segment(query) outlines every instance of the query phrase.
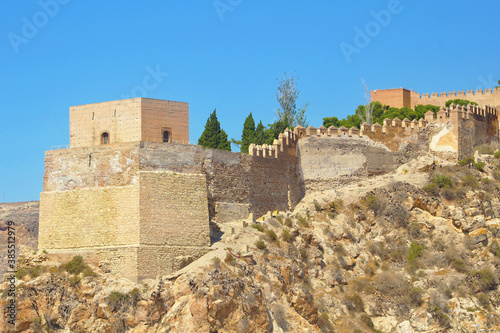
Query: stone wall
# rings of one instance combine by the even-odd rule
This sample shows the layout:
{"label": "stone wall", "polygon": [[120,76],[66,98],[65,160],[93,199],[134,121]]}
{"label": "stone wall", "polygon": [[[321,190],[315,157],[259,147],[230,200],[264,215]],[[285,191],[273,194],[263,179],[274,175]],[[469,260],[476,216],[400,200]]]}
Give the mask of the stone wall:
{"label": "stone wall", "polygon": [[298,169],[296,154],[296,140],[285,140],[283,146],[286,153],[282,153],[278,158],[269,156],[250,155],[212,149],[208,149],[193,145],[144,143],[144,149],[140,149],[140,169],[147,171],[167,171],[191,174],[204,174],[207,182],[207,194],[210,220],[222,223],[238,219],[246,218],[250,212],[260,216],[270,210],[284,210],[289,209],[289,201],[293,208],[304,194]]}
{"label": "stone wall", "polygon": [[136,142],[134,143],[129,143],[90,147],[48,151],[45,154],[45,169],[43,186],[44,192],[68,190],[80,188],[86,188],[108,186],[123,186],[133,184],[137,182],[137,173],[139,169],[139,152],[140,144]]}
{"label": "stone wall", "polygon": [[166,171],[145,171],[140,173],[140,232],[140,243],[144,245],[194,246],[210,246],[210,240],[208,220],[207,182],[204,174],[183,174]]}
{"label": "stone wall", "polygon": [[137,280],[141,280],[145,278],[157,277],[159,275],[164,275],[172,273],[178,270],[207,253],[210,249],[206,247],[174,246],[143,246],[137,249],[137,262],[136,262],[138,273]]}
{"label": "stone wall", "polygon": [[87,248],[123,245],[139,244],[139,189],[137,185],[129,185],[127,186],[109,186],[97,188],[78,189],[63,191],[42,192],[40,201],[39,244],[39,249],[64,249]]}
{"label": "stone wall", "polygon": [[474,90],[476,91],[471,90],[454,92],[456,91],[451,92],[431,93],[432,94],[425,93],[421,95],[418,93],[416,98],[412,98],[412,108],[420,104],[425,105],[430,104],[440,106],[445,106],[445,104],[448,100],[459,99],[463,99],[475,102],[481,106],[486,105],[490,105],[496,107],[500,107],[500,89],[485,89],[484,91],[481,89]]}
{"label": "stone wall", "polygon": [[270,210],[279,209],[283,210],[288,209],[289,195],[293,207],[303,196],[296,157],[296,141],[290,141],[291,146],[284,145],[287,153],[282,153],[279,158],[256,156],[211,149],[206,149],[199,146],[170,143],[161,143],[141,142],[85,148],[79,148],[46,152],[46,165],[44,179],[44,192],[69,190],[81,188],[96,188],[110,186],[124,186],[138,183],[139,171],[167,171],[186,174],[204,174],[207,182],[207,194],[210,218],[215,221],[222,222],[247,217],[249,213],[263,214]]}
{"label": "stone wall", "polygon": [[398,152],[393,152],[382,144],[373,141],[367,138],[324,137],[307,137],[300,140],[298,145],[302,175],[307,190],[321,190],[334,188],[361,178],[372,175],[390,172],[394,170],[400,165]]}
{"label": "stone wall", "polygon": [[204,148],[197,146],[172,143],[136,142],[85,148],[76,148],[46,152],[46,166],[44,180],[44,191],[41,195],[39,248],[48,250],[52,255],[71,255],[77,253],[94,254],[102,267],[133,280],[169,273],[208,252],[210,244],[209,221],[224,222],[247,218],[250,212],[260,216],[270,210],[284,210],[294,207],[303,195],[302,181],[298,170],[296,150],[296,139],[290,131],[282,137],[279,157],[243,154]]}
{"label": "stone wall", "polygon": [[452,104],[449,108],[442,107],[436,115],[430,111],[425,114],[426,121],[433,123],[440,126],[438,132],[432,137],[429,148],[433,152],[444,158],[451,158],[455,160],[460,160],[466,157],[473,155],[475,146],[486,144],[493,142],[498,142],[498,117],[496,108],[486,106],[482,107],[471,105],[462,107]]}
{"label": "stone wall", "polygon": [[170,273],[207,252],[210,244],[208,217],[208,207],[205,176],[201,174],[177,174],[170,172],[139,172],[138,182],[134,185],[97,187],[45,192],[41,193],[39,249],[46,249],[51,255],[65,256],[65,260],[70,260],[73,255],[82,254],[88,257],[93,254],[102,268],[135,281],[142,278]]}
{"label": "stone wall", "polygon": [[301,126],[297,126],[294,131],[298,138],[315,137],[346,138],[360,138],[369,139],[373,141],[381,143],[391,151],[397,151],[409,142],[417,142],[420,131],[428,124],[424,119],[410,121],[407,118],[402,121],[398,118],[392,120],[386,118],[383,122],[383,126],[377,123],[370,125],[366,123],[361,124],[360,129],[352,126],[349,130],[345,127],[336,128],[334,125],[327,128],[323,126],[316,128],[312,126],[305,128]]}

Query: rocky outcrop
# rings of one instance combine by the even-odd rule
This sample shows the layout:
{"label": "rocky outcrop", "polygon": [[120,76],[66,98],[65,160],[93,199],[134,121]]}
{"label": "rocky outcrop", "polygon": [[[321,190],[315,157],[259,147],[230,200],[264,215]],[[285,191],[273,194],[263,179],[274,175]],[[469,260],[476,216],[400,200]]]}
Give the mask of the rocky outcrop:
{"label": "rocky outcrop", "polygon": [[[363,193],[354,200],[343,201],[341,197],[306,197],[303,204],[293,213],[277,212],[268,214],[254,224],[244,226],[241,222],[220,226],[225,233],[221,241],[214,244],[212,251],[174,274],[144,281],[138,284],[100,272],[98,267],[92,267],[96,275],[87,270],[74,275],[68,268],[53,262],[43,253],[26,252],[18,262],[27,274],[17,281],[18,300],[17,327],[8,332],[38,332],[45,329],[54,331],[113,332],[359,332],[378,330],[382,332],[470,332],[474,324],[494,332],[500,322],[499,282],[500,266],[500,220],[497,214],[499,193],[487,190],[483,182],[478,186],[460,188],[463,193],[453,199],[430,193],[408,183],[387,180],[384,186]],[[0,302],[3,307],[9,299],[3,294]],[[4,283],[0,288],[6,290],[9,284]]]}

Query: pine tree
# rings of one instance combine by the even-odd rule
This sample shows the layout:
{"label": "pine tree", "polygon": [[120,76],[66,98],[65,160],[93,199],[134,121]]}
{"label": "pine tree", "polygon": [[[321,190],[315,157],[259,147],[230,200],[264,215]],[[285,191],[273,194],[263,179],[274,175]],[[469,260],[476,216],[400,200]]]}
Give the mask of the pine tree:
{"label": "pine tree", "polygon": [[261,121],[260,121],[255,131],[255,141],[252,143],[255,143],[257,145],[261,145],[265,143],[265,131],[264,133],[265,128]]}
{"label": "pine tree", "polygon": [[220,124],[217,117],[215,108],[213,112],[209,117],[206,124],[203,132],[198,141],[198,145],[208,148],[221,149],[231,151],[230,142],[228,141],[228,137],[224,130],[221,129]]}
{"label": "pine tree", "polygon": [[251,143],[255,143],[255,136],[256,132],[255,127],[255,122],[253,118],[252,113],[250,113],[248,117],[246,119],[243,126],[243,129],[241,141],[241,145],[240,149],[242,153],[247,153],[248,155],[248,150],[249,146]]}

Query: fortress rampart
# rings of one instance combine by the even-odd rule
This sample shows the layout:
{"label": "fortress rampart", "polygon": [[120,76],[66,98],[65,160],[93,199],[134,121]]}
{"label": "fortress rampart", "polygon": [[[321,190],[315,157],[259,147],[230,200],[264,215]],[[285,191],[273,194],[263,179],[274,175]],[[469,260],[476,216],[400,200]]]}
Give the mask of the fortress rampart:
{"label": "fortress rampart", "polygon": [[371,92],[371,100],[380,102],[381,104],[400,108],[404,106],[412,108],[420,104],[425,105],[432,104],[430,105],[444,106],[448,100],[463,99],[475,102],[482,106],[487,105],[500,108],[500,88],[482,90],[482,89],[462,91],[443,92],[437,93],[438,92],[420,94],[414,91],[402,88],[393,89],[373,90]]}
{"label": "fortress rampart", "polygon": [[488,106],[482,107],[474,105],[463,106],[451,104],[450,107],[443,107],[438,111],[436,115],[430,111],[425,114],[425,119],[430,123],[443,124],[448,123],[452,124],[450,128],[444,128],[431,142],[430,147],[431,151],[441,152],[456,153],[456,158],[459,160],[474,154],[474,147],[480,145],[492,142],[498,142],[498,112],[496,108]]}
{"label": "fortress rampart", "polygon": [[[270,145],[250,145],[248,155],[174,142],[171,137],[183,132],[167,126],[168,122],[152,131],[151,141],[131,141],[135,136],[128,137],[117,129],[116,137],[128,142],[107,142],[99,145],[92,140],[87,146],[79,147],[76,143],[72,148],[46,152],[44,182],[40,201],[39,248],[60,256],[82,254],[92,257],[110,271],[136,281],[145,278],[169,273],[184,266],[208,251],[211,244],[210,222],[222,223],[247,218],[250,212],[258,216],[272,210],[289,210],[294,208],[308,190],[330,189],[362,177],[389,172],[396,169],[405,159],[409,147],[416,151],[429,149],[436,154],[457,160],[473,154],[474,146],[498,140],[498,115],[495,107],[459,106],[452,105],[436,113],[429,112],[420,120],[385,119],[382,124],[362,124],[360,129],[340,127],[297,127],[292,131],[287,129]],[[124,101],[131,104],[133,115],[140,100],[133,99]],[[107,108],[100,106],[100,115],[109,113]],[[168,140],[158,143],[163,137],[166,131]],[[187,106],[178,112],[184,117]],[[111,102],[107,102],[108,108],[115,105]],[[141,112],[150,112],[142,106]]]}
{"label": "fortress rampart", "polygon": [[399,118],[391,119],[386,118],[381,125],[377,123],[370,125],[366,122],[361,125],[359,129],[352,127],[349,129],[343,126],[339,128],[332,126],[326,129],[323,125],[318,128],[311,126],[307,128],[300,126],[295,127],[295,132],[299,138],[312,137],[363,138],[372,140],[383,144],[392,151],[397,151],[402,143],[408,141],[411,137],[415,138],[422,129],[426,126],[427,122],[423,119],[411,121],[407,119],[401,120]]}
{"label": "fortress rampart", "polygon": [[220,223],[247,218],[250,212],[261,215],[270,210],[287,210],[293,208],[304,195],[297,164],[296,139],[291,131],[283,134],[279,157],[269,158],[204,148],[200,146],[170,143],[136,142],[93,147],[77,148],[46,152],[44,183],[44,191],[41,195],[39,247],[55,254],[92,253],[113,272],[134,280],[170,273],[207,252],[210,245],[209,220]]}
{"label": "fortress rampart", "polygon": [[475,102],[481,105],[490,105],[496,107],[500,107],[500,89],[488,89],[482,90],[482,89],[462,91],[442,92],[438,93],[434,92],[421,94],[415,93],[412,97],[411,103],[413,108],[417,105],[421,104],[424,105],[430,104],[432,105],[445,106],[446,101],[456,99],[463,99]]}

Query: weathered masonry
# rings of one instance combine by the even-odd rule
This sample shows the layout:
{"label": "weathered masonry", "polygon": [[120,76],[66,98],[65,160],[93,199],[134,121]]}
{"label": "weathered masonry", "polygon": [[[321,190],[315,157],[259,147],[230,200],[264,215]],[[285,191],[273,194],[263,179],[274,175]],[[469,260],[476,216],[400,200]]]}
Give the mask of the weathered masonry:
{"label": "weathered masonry", "polygon": [[[223,222],[247,217],[250,212],[261,214],[274,209],[285,210],[294,207],[303,195],[296,159],[296,135],[288,130],[275,141],[273,156],[255,156],[210,149],[174,142],[181,141],[188,132],[183,128],[187,115],[187,104],[139,98],[71,108],[71,144],[69,149],[47,151],[45,158],[44,188],[40,200],[40,219],[39,248],[60,255],[86,254],[111,271],[134,280],[172,272],[207,252],[210,245],[209,221]],[[163,129],[168,129],[171,140],[163,140]],[[108,141],[102,139],[102,133],[108,133]],[[158,110],[163,106],[168,118]],[[168,109],[173,104],[177,109]]]}

